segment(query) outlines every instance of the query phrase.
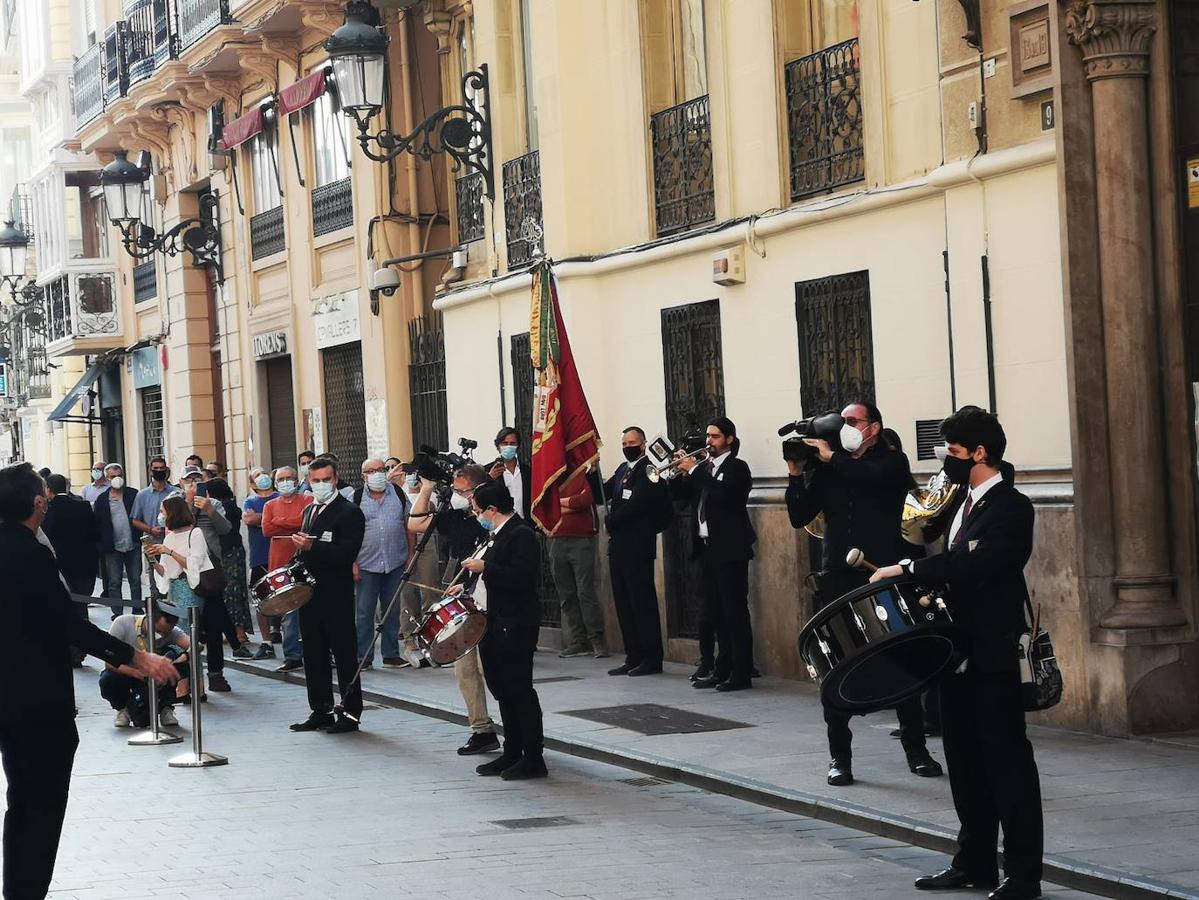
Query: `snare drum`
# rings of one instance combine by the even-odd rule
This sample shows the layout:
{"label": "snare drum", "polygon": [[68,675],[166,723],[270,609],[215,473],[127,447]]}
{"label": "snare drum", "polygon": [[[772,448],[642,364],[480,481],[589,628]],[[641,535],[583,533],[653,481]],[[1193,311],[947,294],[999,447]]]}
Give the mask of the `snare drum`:
{"label": "snare drum", "polygon": [[820,683],[824,704],[848,713],[864,713],[891,707],[925,689],[936,677],[960,659],[961,637],[939,591],[923,587],[909,577],[882,580],[850,591],[816,613],[804,626],[799,635],[799,652],[811,677]]}
{"label": "snare drum", "polygon": [[467,654],[481,641],[487,626],[485,614],[477,608],[468,596],[459,595],[444,598],[430,608],[417,627],[416,638],[418,645],[434,664],[440,666],[452,664]]}
{"label": "snare drum", "polygon": [[298,609],[308,603],[314,591],[315,580],[304,564],[299,561],[294,561],[288,565],[271,571],[254,583],[251,589],[251,603],[257,612],[266,617],[280,616]]}

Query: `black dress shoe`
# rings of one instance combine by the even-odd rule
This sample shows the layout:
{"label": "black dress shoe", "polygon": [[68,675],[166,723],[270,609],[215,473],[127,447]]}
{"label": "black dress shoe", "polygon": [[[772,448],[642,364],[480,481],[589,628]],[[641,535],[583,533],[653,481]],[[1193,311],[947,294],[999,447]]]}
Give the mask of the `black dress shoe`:
{"label": "black dress shoe", "polygon": [[607,674],[610,676],[619,676],[626,675],[635,667],[628,664],[629,663],[625,663],[612,669],[608,670]]}
{"label": "black dress shoe", "polygon": [[628,671],[628,676],[633,677],[657,674],[661,674],[663,670],[661,663],[643,663]]}
{"label": "black dress shoe", "polygon": [[700,664],[690,677],[690,681],[694,682],[710,678],[713,673],[713,667],[709,665]]}
{"label": "black dress shoe", "polygon": [[330,713],[313,713],[305,721],[291,725],[290,730],[297,732],[304,732],[328,729],[335,724],[335,717]]}
{"label": "black dress shoe", "polygon": [[702,689],[714,688],[725,680],[722,676],[711,675],[710,676],[693,680],[693,688]]}
{"label": "black dress shoe", "polygon": [[499,776],[507,769],[511,767],[520,761],[519,757],[506,756],[502,756],[476,767],[476,774],[483,776]]}
{"label": "black dress shoe", "polygon": [[988,894],[988,900],[1032,900],[1041,896],[1040,882],[1025,882],[1010,878],[1005,878],[996,889]]}
{"label": "black dress shoe", "polygon": [[494,751],[501,748],[495,732],[485,732],[483,733],[473,733],[465,744],[457,750],[457,754],[462,756],[471,755]]}
{"label": "black dress shoe", "polygon": [[506,781],[515,780],[524,780],[540,778],[545,778],[549,775],[543,757],[524,757],[501,772],[501,778]]}
{"label": "black dress shoe", "polygon": [[827,780],[827,783],[832,786],[847,786],[853,784],[853,777],[851,763],[850,759],[840,759],[834,758],[830,764]]}
{"label": "black dress shoe", "polygon": [[924,890],[958,890],[972,887],[986,889],[994,888],[996,882],[995,878],[976,877],[970,873],[951,865],[947,869],[932,875],[923,876],[917,879],[914,884],[917,889]]}
{"label": "black dress shoe", "polygon": [[304,668],[304,662],[300,659],[286,659],[283,663],[274,670],[277,672],[287,672]]}
{"label": "black dress shoe", "polygon": [[735,691],[748,689],[753,687],[751,679],[736,679],[730,678],[716,685],[715,690],[721,692]]}
{"label": "black dress shoe", "polygon": [[907,752],[907,761],[911,772],[922,777],[938,777],[944,774],[942,766],[928,753],[927,749]]}
{"label": "black dress shoe", "polygon": [[344,715],[338,717],[334,723],[326,729],[327,733],[332,734],[339,734],[355,732],[359,730],[359,723],[348,716]]}

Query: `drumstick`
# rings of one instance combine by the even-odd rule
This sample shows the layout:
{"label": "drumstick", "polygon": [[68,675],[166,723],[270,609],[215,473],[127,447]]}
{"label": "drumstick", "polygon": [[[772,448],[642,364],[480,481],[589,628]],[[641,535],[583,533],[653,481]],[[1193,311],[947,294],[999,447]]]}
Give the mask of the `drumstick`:
{"label": "drumstick", "polygon": [[846,561],[847,565],[853,568],[861,568],[873,573],[879,568],[868,561],[865,557],[862,551],[858,548],[851,548],[847,554]]}

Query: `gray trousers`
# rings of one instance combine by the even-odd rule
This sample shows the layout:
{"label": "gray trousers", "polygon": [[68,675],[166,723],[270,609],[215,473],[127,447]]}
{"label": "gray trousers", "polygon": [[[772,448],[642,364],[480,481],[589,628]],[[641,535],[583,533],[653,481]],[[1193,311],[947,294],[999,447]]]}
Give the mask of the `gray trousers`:
{"label": "gray trousers", "polygon": [[591,643],[595,649],[606,648],[603,615],[597,596],[595,563],[597,548],[597,536],[584,537],[557,537],[547,540],[553,578],[559,599],[562,617],[562,629],[569,645],[574,645]]}

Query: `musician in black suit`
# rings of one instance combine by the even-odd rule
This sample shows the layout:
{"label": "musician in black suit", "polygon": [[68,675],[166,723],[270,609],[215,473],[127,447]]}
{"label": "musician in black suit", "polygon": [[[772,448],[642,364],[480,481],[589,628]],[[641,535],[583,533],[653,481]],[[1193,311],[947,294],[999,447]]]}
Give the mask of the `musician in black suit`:
{"label": "musician in black suit", "polygon": [[532,478],[531,467],[519,459],[521,439],[518,430],[506,425],[496,435],[495,444],[499,457],[492,465],[488,473],[491,479],[507,488],[514,501],[514,511],[524,520],[531,521],[531,496]]}
{"label": "musician in black suit", "polygon": [[161,682],[177,680],[174,665],[162,657],[134,649],[79,618],[60,577],[53,552],[39,540],[37,532],[46,517],[48,504],[44,482],[28,462],[0,469],[0,583],[4,586],[0,593],[0,760],[7,778],[7,803],[3,839],[3,888],[5,898],[44,898],[51,880],[65,812],[78,737],[69,646],[73,646],[114,665],[126,664]]}
{"label": "musician in black suit", "polygon": [[471,502],[479,523],[490,535],[474,555],[462,561],[462,567],[472,574],[471,582],[450,589],[453,596],[467,589],[487,615],[488,628],[479,648],[486,684],[498,703],[504,731],[502,756],[476,768],[477,774],[515,780],[546,777],[542,711],[532,679],[541,612],[539,595],[540,569],[540,549],[534,530],[515,513],[511,495],[502,483],[493,482],[476,487]]}
{"label": "musician in black suit", "polygon": [[604,495],[609,498],[609,509],[605,522],[608,538],[608,555],[614,603],[625,649],[625,662],[607,674],[638,676],[662,673],[663,646],[654,572],[658,535],[664,516],[670,515],[671,499],[665,482],[650,482],[645,454],[646,436],[641,428],[632,425],[622,433],[622,451],[625,459],[605,486]]}
{"label": "musician in black suit", "polygon": [[[704,633],[706,625],[715,631],[719,650],[714,659],[701,658],[701,669],[710,669],[711,674],[694,680],[693,687],[732,691],[752,688],[753,650],[752,629],[748,606],[748,569],[757,537],[746,510],[752,485],[752,474],[747,464],[736,456],[739,444],[734,423],[722,415],[711,420],[706,428],[706,444],[710,459],[701,463],[691,456],[676,463],[686,475],[695,514],[695,549],[703,569],[704,589],[700,609],[700,633]],[[710,647],[701,646],[701,653],[711,653]]]}
{"label": "musician in black suit", "polygon": [[[882,415],[874,403],[855,401],[842,409],[841,449],[834,451],[826,440],[804,439],[818,453],[813,462],[788,460],[789,482],[785,497],[792,526],[800,530],[823,512],[824,535],[816,601],[820,609],[847,593],[868,583],[866,574],[845,561],[849,550],[857,547],[874,566],[892,565],[906,554],[899,524],[912,477],[907,456],[880,439],[883,429]],[[896,706],[901,740],[910,771],[925,778],[943,775],[943,770],[927,751],[921,698],[913,697]],[[827,780],[830,785],[843,786],[853,784],[850,714],[824,706],[824,712],[831,760]]]}
{"label": "musician in black suit", "polygon": [[1023,572],[1032,552],[1034,511],[1030,500],[1014,488],[1012,468],[1002,461],[1007,439],[996,416],[968,405],[942,422],[941,433],[949,447],[944,469],[950,479],[966,488],[951,518],[942,553],[878,570],[871,580],[896,576],[906,571],[931,584],[947,585],[949,611],[965,634],[966,664],[944,677],[941,687],[944,746],[955,807],[960,821],[959,850],[948,870],[916,880],[919,889],[960,889],[964,887],[992,887],[997,883],[996,853],[1000,827],[1003,834],[1005,880],[989,895],[992,900],[1023,900],[1040,896],[1043,842],[1043,823],[1038,771],[1026,732],[1017,651],[1019,638],[1029,627],[1024,615],[1029,596]]}
{"label": "musician in black suit", "polygon": [[[307,720],[291,725],[293,731],[325,730],[333,734],[357,731],[362,710],[361,684],[354,679],[357,667],[356,615],[353,567],[364,538],[365,520],[362,510],[339,493],[337,466],[329,457],[318,457],[309,465],[308,482],[315,501],[305,512],[301,531],[290,537],[298,549],[297,558],[308,568],[316,583],[312,598],[299,612],[308,697],[311,713]],[[335,660],[341,698],[340,715],[334,717],[330,652]]]}

